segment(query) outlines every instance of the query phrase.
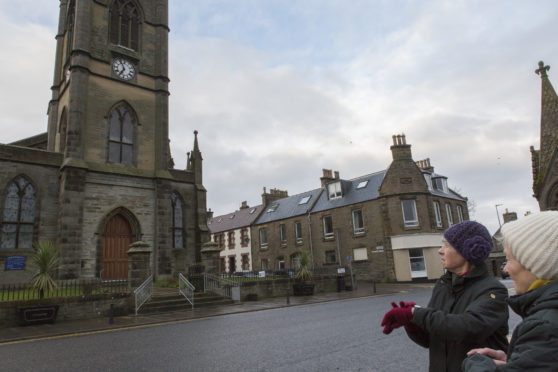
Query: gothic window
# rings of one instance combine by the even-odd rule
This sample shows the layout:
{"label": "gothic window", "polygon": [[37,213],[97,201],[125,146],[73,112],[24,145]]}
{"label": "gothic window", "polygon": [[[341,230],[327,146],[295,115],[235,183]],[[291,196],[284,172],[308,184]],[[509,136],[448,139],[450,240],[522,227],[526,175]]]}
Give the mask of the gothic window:
{"label": "gothic window", "polygon": [[69,2],[66,18],[66,61],[70,56],[71,52],[73,43],[73,36],[75,17],[75,1],[73,0]]}
{"label": "gothic window", "polygon": [[137,51],[139,43],[139,11],[135,4],[132,0],[115,0],[112,4],[110,10],[110,39],[111,43],[125,47]]}
{"label": "gothic window", "polygon": [[133,161],[133,144],[135,117],[125,105],[120,105],[113,109],[109,116],[109,148],[108,161],[114,163],[120,163],[128,165],[132,165]]}
{"label": "gothic window", "polygon": [[59,152],[64,152],[65,150],[66,144],[67,122],[67,112],[64,108],[64,110],[61,117],[58,130],[59,134]]}
{"label": "gothic window", "polygon": [[4,207],[2,219],[2,226],[0,244],[1,249],[28,249],[32,248],[34,222],[35,218],[36,196],[34,188],[25,177],[19,176],[11,183],[8,186],[4,203]]}
{"label": "gothic window", "polygon": [[173,248],[184,248],[183,241],[184,241],[183,214],[182,202],[176,193],[173,193],[171,197],[172,205],[172,218],[173,242]]}

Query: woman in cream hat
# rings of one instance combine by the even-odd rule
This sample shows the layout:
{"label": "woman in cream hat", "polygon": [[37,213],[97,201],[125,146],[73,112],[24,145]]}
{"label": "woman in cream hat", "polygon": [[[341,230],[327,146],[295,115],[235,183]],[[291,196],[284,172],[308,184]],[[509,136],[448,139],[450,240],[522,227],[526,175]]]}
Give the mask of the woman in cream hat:
{"label": "woman in cream hat", "polygon": [[504,248],[507,258],[507,263],[504,269],[513,281],[516,294],[508,299],[508,305],[524,320],[514,330],[507,353],[487,348],[469,350],[469,356],[463,363],[463,371],[558,371],[558,211],[546,211],[528,216],[520,220],[504,224],[501,230]]}

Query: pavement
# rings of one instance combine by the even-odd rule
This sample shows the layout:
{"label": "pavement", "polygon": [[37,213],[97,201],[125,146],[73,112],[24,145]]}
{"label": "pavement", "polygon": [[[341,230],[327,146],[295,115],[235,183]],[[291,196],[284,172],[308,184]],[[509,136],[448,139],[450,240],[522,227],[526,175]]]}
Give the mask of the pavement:
{"label": "pavement", "polygon": [[269,298],[256,301],[247,301],[236,304],[211,306],[164,313],[131,315],[114,317],[111,325],[109,317],[102,317],[91,319],[58,321],[53,324],[47,324],[24,326],[17,326],[0,329],[0,344],[24,342],[29,340],[58,338],[70,335],[100,333],[122,329],[154,326],[168,323],[179,322],[231,314],[265,310],[291,306],[297,306],[365,297],[389,295],[395,293],[404,293],[416,286],[433,286],[427,283],[423,284],[377,284],[373,287],[372,283],[359,282],[356,289],[352,291],[321,293],[311,296],[289,296],[289,303],[286,297]]}

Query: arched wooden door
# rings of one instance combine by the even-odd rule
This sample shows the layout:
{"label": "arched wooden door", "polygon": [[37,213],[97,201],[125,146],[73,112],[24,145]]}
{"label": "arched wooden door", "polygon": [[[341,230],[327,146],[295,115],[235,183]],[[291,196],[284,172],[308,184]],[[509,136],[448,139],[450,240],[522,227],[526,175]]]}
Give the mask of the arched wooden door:
{"label": "arched wooden door", "polygon": [[122,215],[116,214],[107,221],[104,230],[102,248],[102,271],[101,276],[103,280],[127,279],[128,275],[128,258],[126,253],[132,241],[132,231],[129,223]]}

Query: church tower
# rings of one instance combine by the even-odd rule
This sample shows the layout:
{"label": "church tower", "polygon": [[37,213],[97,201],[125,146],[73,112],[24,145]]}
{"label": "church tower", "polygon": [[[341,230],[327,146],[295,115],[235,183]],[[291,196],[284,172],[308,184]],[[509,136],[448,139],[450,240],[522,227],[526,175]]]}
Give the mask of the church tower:
{"label": "church tower", "polygon": [[62,251],[62,278],[99,277],[106,279],[119,279],[127,276],[127,250],[130,243],[141,240],[152,246],[152,268],[156,278],[174,275],[198,261],[201,244],[208,239],[205,214],[205,190],[201,184],[202,161],[196,131],[191,162],[186,170],[174,170],[169,147],[168,0],[60,0],[60,7],[55,66],[51,100],[48,108],[47,151],[62,154],[58,204],[58,242]]}
{"label": "church tower", "polygon": [[540,61],[539,68],[535,71],[541,78],[541,111],[540,134],[540,149],[536,150],[531,146],[533,177],[533,189],[535,198],[537,199],[541,210],[558,210],[558,97],[548,77],[547,71],[551,68]]}

